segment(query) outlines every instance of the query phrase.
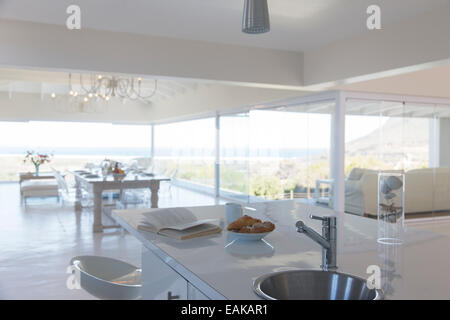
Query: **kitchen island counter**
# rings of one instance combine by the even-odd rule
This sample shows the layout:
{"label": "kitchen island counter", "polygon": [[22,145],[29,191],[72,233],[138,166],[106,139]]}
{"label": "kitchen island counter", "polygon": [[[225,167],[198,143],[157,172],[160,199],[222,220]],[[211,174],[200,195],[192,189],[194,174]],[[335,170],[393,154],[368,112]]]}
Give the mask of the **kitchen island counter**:
{"label": "kitchen island counter", "polygon": [[[295,223],[300,219],[320,233],[321,227],[320,222],[308,218],[309,214],[322,215],[335,215],[333,210],[292,201],[257,202],[248,206],[257,210],[245,212],[252,216],[275,223],[276,229],[267,236],[264,241],[252,242],[237,240],[226,231],[225,218],[225,206],[208,206],[187,208],[200,219],[216,218],[218,223],[224,230],[220,234],[187,240],[176,240],[136,229],[145,211],[165,209],[130,209],[113,211],[113,216],[119,224],[142,242],[143,247],[168,266],[209,299],[259,299],[252,289],[253,280],[262,275],[272,272],[294,269],[319,269],[322,257],[321,247],[306,236],[296,232]],[[369,266],[378,266],[382,273],[382,284],[386,292],[386,299],[450,299],[450,277],[446,274],[450,260],[445,248],[450,247],[450,237],[445,234],[432,232],[415,227],[409,227],[405,235],[405,243],[400,246],[387,246],[376,243],[377,221],[353,215],[345,214],[343,220],[338,214],[338,271],[365,278],[369,276],[367,272]]]}

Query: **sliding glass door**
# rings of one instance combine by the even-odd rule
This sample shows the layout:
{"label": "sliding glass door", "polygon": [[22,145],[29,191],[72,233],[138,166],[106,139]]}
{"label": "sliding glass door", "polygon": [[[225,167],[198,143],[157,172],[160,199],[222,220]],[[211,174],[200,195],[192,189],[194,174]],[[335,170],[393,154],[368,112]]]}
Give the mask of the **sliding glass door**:
{"label": "sliding glass door", "polygon": [[235,198],[244,201],[249,201],[249,157],[250,121],[249,113],[239,113],[241,114],[226,115],[220,116],[220,170],[220,195]]}
{"label": "sliding glass door", "polygon": [[155,137],[155,145],[154,172],[162,174],[200,186],[205,186],[210,188],[214,186],[215,135],[215,118],[207,118],[205,119],[186,121],[167,124],[155,125],[154,129]]}
{"label": "sliding glass door", "polygon": [[220,186],[222,195],[232,195],[252,201],[294,199],[327,206],[330,202],[332,183],[330,179],[330,145],[331,119],[335,101],[327,101],[319,103],[287,106],[272,109],[252,110],[248,113],[220,116],[220,158]]}

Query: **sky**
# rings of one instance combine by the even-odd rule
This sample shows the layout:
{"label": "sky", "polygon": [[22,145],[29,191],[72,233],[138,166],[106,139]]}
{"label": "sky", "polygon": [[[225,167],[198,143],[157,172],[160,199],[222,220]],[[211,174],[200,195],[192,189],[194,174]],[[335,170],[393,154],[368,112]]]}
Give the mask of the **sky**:
{"label": "sky", "polygon": [[[301,113],[257,110],[243,116],[227,116],[221,118],[221,148],[242,148],[250,145],[254,149],[275,148],[284,149],[327,149],[330,145],[330,127],[331,115],[325,114]],[[108,148],[115,147],[150,147],[151,141],[151,126],[137,125],[125,125],[94,123],[64,122],[48,122],[32,121],[30,122],[0,122],[0,147],[68,147],[85,147],[89,148],[98,147]],[[214,148],[215,138],[215,122],[214,118],[208,118],[165,125],[155,126],[155,141],[156,147],[174,148],[198,147],[203,148]],[[346,116],[346,142],[356,139],[373,131],[379,127],[381,120],[377,117]]]}
{"label": "sky", "polygon": [[151,130],[149,126],[133,125],[119,125],[95,123],[63,122],[48,122],[33,121],[29,122],[0,122],[0,137],[4,137],[0,142],[0,147],[19,147],[24,146],[31,147],[35,146],[44,147],[106,147],[136,147],[149,146],[151,142]]}

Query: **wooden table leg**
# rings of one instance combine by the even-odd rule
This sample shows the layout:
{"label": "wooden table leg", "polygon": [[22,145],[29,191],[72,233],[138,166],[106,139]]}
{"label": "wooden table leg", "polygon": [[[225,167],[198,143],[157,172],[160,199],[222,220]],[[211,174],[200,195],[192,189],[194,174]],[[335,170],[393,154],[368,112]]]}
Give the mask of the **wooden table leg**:
{"label": "wooden table leg", "polygon": [[160,181],[158,180],[152,180],[150,185],[151,195],[151,208],[158,208],[158,199],[159,201],[158,193],[160,185]]}
{"label": "wooden table leg", "polygon": [[94,217],[93,232],[103,232],[102,217],[102,192],[101,190],[99,191],[94,191],[93,194],[94,200],[93,198],[94,204]]}

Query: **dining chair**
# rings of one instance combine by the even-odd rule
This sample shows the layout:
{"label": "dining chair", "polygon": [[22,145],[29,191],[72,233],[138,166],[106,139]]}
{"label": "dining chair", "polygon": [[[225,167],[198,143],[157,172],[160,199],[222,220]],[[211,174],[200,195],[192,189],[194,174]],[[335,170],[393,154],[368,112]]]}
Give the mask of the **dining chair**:
{"label": "dining chair", "polygon": [[149,188],[143,189],[126,189],[122,191],[121,196],[119,200],[116,204],[117,208],[121,209],[125,209],[131,207],[150,207],[151,203],[151,194]]}
{"label": "dining chair", "polygon": [[178,172],[178,168],[177,168],[172,171],[172,172],[169,176],[170,179],[168,189],[170,196],[172,196],[172,188],[174,180],[174,179],[176,176]]}
{"label": "dining chair", "polygon": [[[153,162],[151,157],[138,157],[140,158],[135,158],[131,160],[134,161],[135,161],[138,166],[139,167],[140,167],[142,171],[146,171],[150,169],[150,168],[152,169],[154,168],[151,168]],[[151,171],[152,173],[154,172],[152,171]]]}
{"label": "dining chair", "polygon": [[[67,183],[64,177],[60,173],[60,172],[52,168],[52,172],[57,182],[58,186],[58,192],[61,206],[68,204],[74,204],[77,200],[76,188],[70,188]],[[81,207],[89,207],[93,206],[93,200],[91,196],[86,192],[82,190],[81,201]]]}

